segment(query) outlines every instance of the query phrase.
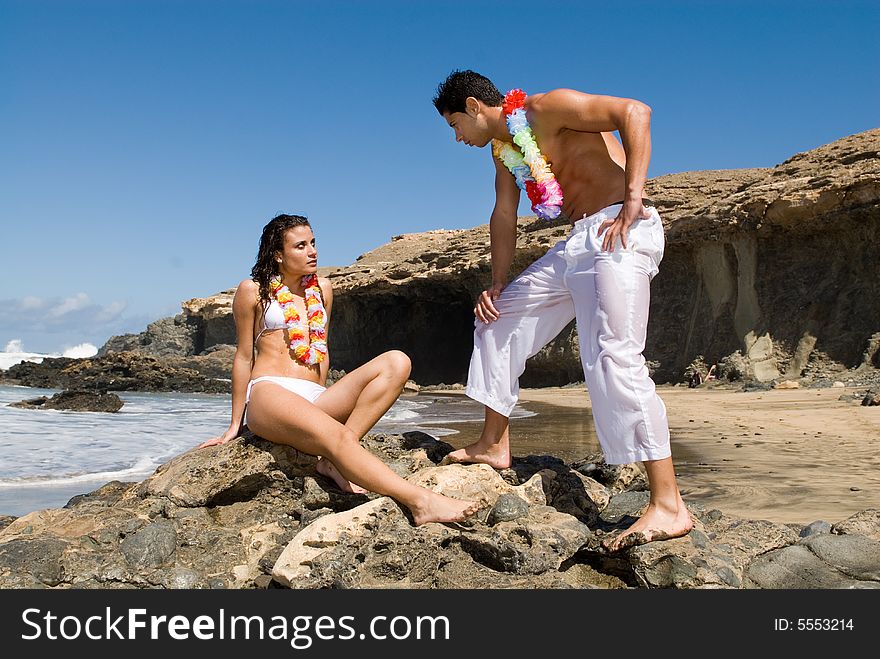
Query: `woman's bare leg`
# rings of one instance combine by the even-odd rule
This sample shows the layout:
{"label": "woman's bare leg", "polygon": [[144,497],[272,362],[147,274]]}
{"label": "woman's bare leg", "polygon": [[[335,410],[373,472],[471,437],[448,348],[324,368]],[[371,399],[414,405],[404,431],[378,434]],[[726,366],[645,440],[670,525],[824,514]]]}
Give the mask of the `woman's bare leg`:
{"label": "woman's bare leg", "polygon": [[383,462],[360,445],[358,436],[349,428],[340,423],[306,400],[271,382],[261,382],[253,385],[248,411],[248,425],[258,435],[271,441],[292,446],[306,453],[326,456],[345,478],[370,490],[393,498],[409,509],[416,525],[434,521],[439,522],[460,521],[477,510],[478,503],[449,498],[407,481],[396,474]]}
{"label": "woman's bare leg", "polygon": [[410,374],[411,364],[409,357],[401,351],[394,350],[383,353],[362,366],[347,374],[324,392],[314,404],[354,432],[359,438],[363,437],[391,407],[399,396]]}
{"label": "woman's bare leg", "polygon": [[[394,350],[382,354],[346,375],[334,384],[316,400],[314,404],[361,438],[371,429],[396,401],[410,373],[411,364],[407,354]],[[320,458],[316,467],[319,473],[332,479],[344,491],[362,493],[367,491],[344,478],[332,461]]]}

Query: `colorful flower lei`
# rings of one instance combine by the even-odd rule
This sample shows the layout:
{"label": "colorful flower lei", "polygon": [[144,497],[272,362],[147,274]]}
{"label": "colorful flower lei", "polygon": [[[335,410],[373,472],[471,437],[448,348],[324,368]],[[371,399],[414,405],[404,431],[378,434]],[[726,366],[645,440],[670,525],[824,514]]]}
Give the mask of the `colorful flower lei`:
{"label": "colorful flower lei", "polygon": [[294,303],[295,298],[287,286],[283,284],[281,278],[277,276],[270,281],[270,289],[283,311],[291,349],[298,360],[308,365],[313,365],[322,361],[327,356],[326,329],[326,317],[316,274],[303,276],[302,283],[305,288],[304,297],[308,322],[307,334]]}
{"label": "colorful flower lei", "polygon": [[539,149],[533,133],[527,121],[524,103],[527,96],[521,89],[513,89],[506,94],[502,105],[509,131],[513,137],[513,141],[522,151],[515,149],[510,143],[500,140],[493,140],[493,154],[511,171],[519,188],[526,192],[532,205],[532,209],[541,219],[550,220],[557,218],[561,212],[563,200],[563,193],[545,158]]}

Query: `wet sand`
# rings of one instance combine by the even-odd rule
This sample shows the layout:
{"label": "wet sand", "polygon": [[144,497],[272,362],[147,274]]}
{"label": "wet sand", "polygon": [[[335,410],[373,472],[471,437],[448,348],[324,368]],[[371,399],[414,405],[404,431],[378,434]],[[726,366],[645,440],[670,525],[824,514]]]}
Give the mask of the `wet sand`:
{"label": "wet sand", "polygon": [[[838,400],[842,394],[860,393],[864,389],[836,388],[741,392],[735,389],[659,386],[658,390],[668,409],[673,456],[679,485],[685,500],[745,518],[804,524],[821,519],[833,523],[865,508],[880,508],[880,407],[862,407],[859,403]],[[550,454],[569,462],[599,449],[592,423],[587,392],[579,388],[523,389],[520,405],[538,415],[511,421],[513,455]],[[459,448],[477,439],[482,424],[459,425],[460,433],[441,438]]]}

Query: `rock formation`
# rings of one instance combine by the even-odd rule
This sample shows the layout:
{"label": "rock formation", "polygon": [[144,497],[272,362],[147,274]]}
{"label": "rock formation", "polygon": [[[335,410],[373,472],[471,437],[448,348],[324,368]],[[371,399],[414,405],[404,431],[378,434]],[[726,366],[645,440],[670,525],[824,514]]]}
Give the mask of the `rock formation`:
{"label": "rock formation", "polygon": [[819,520],[805,527],[742,519],[692,506],[697,527],[683,538],[649,544],[613,554],[601,549],[602,536],[629,525],[649,498],[644,478],[637,465],[609,466],[593,455],[570,465],[550,456],[527,456],[500,473],[484,465],[441,465],[451,446],[415,431],[404,435],[368,435],[364,444],[404,477],[445,494],[484,502],[476,521],[464,526],[431,523],[414,528],[406,511],[386,496],[345,494],[314,471],[314,458],[252,436],[204,449],[194,449],[174,458],[141,483],[112,482],[89,494],[73,498],[64,509],[37,511],[14,520],[0,519],[0,588],[410,588],[880,588],[880,510],[865,510],[835,524]]}
{"label": "rock formation", "polygon": [[[45,358],[42,363],[22,362],[11,367],[2,374],[2,381],[6,383],[39,388],[85,389],[102,392],[113,391],[166,391],[228,393],[231,388],[230,382],[231,360],[234,349],[228,348],[222,352],[218,350],[208,354],[194,357],[170,357],[160,358],[137,352],[110,352],[90,358]],[[223,361],[216,357],[221,354],[227,354]]]}
{"label": "rock formation", "polygon": [[8,404],[12,407],[28,409],[48,409],[78,411],[117,412],[123,407],[124,403],[117,395],[112,393],[76,390],[70,390],[56,393],[52,397],[42,396]]}

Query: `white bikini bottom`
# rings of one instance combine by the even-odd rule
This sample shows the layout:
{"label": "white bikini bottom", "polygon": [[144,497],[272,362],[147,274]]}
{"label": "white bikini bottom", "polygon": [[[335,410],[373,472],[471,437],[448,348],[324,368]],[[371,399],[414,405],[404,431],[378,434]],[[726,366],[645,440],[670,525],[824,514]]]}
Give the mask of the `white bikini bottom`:
{"label": "white bikini bottom", "polygon": [[246,399],[246,403],[249,402],[252,386],[259,382],[271,382],[279,385],[285,389],[304,398],[310,402],[314,403],[323,392],[326,391],[326,387],[305,379],[277,376],[262,376],[250,381],[247,388]]}

